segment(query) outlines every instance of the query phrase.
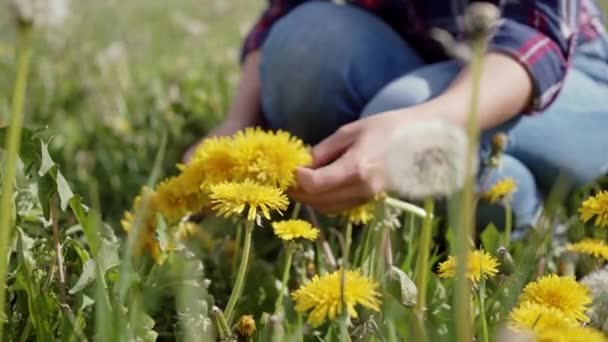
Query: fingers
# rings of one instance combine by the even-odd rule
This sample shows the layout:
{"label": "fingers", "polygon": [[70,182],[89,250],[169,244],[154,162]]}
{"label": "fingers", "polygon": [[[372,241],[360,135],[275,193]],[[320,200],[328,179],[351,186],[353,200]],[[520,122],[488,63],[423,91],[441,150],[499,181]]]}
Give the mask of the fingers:
{"label": "fingers", "polygon": [[312,151],[313,159],[313,168],[317,168],[333,161],[352,145],[356,139],[358,129],[358,125],[354,124],[349,124],[341,127],[333,134],[322,141],[314,147]]}
{"label": "fingers", "polygon": [[328,165],[316,169],[304,168],[300,168],[296,170],[297,190],[309,194],[320,194],[345,185],[351,182],[357,175],[353,166],[353,153],[347,152],[339,158]]}
{"label": "fingers", "polygon": [[338,213],[369,201],[374,195],[370,189],[362,188],[357,182],[343,187],[323,193],[317,194],[309,194],[307,193],[294,191],[289,193],[289,196],[294,200],[309,205],[320,212],[329,213]]}

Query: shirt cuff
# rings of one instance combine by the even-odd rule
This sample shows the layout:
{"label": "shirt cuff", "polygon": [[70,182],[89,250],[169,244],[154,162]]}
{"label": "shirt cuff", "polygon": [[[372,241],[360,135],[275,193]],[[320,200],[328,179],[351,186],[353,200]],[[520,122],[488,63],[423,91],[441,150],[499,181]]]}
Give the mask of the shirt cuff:
{"label": "shirt cuff", "polygon": [[558,44],[548,36],[529,26],[509,19],[503,19],[497,28],[489,46],[489,51],[504,53],[518,61],[527,71],[532,78],[534,91],[531,112],[540,112],[547,108],[554,100],[561,89],[568,67],[569,51],[562,50]]}
{"label": "shirt cuff", "polygon": [[247,55],[251,52],[259,49],[262,45],[266,39],[269,33],[270,29],[264,28],[255,27],[248,35],[244,41],[242,45],[240,58],[240,62],[243,63]]}

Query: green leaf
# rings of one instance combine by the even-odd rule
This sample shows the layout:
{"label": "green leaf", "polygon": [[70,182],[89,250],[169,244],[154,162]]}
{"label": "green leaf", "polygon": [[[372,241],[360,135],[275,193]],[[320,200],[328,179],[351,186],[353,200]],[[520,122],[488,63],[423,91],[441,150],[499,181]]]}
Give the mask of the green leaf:
{"label": "green leaf", "polygon": [[69,291],[70,294],[74,294],[80,291],[85,288],[89,285],[95,280],[96,276],[96,269],[97,265],[94,259],[88,259],[83,266],[82,272],[79,278],[76,283]]}
{"label": "green leaf", "polygon": [[497,229],[494,224],[489,224],[481,234],[480,237],[484,250],[494,253],[498,248],[500,246],[501,234]]}
{"label": "green leaf", "polygon": [[55,164],[50,155],[48,149],[48,144],[46,144],[41,140],[40,139],[41,149],[41,160],[40,167],[38,171],[38,175],[40,176],[44,176],[45,175],[52,169]]}
{"label": "green leaf", "polygon": [[104,273],[108,270],[120,264],[118,252],[118,244],[108,241],[104,239],[101,243],[101,247],[98,255],[96,259]]}
{"label": "green leaf", "polygon": [[407,274],[400,269],[392,265],[387,275],[388,281],[387,288],[389,293],[394,297],[402,304],[409,307],[416,305],[417,289],[414,283]]}
{"label": "green leaf", "polygon": [[94,304],[95,302],[93,299],[86,295],[83,295],[82,299],[82,303],[80,309],[81,310],[83,310],[88,307]]}
{"label": "green leaf", "polygon": [[60,201],[60,205],[61,208],[64,213],[68,206],[69,202],[74,196],[74,195],[69,186],[67,182],[59,170],[57,170],[56,180],[57,184],[57,191],[59,195]]}

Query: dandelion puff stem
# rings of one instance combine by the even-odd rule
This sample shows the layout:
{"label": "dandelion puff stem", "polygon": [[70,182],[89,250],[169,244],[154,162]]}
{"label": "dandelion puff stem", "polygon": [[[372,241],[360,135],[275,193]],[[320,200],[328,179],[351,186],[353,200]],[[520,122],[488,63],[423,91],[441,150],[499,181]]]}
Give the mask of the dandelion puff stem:
{"label": "dandelion puff stem", "polygon": [[386,204],[393,207],[407,212],[419,217],[424,218],[429,214],[423,209],[413,204],[400,200],[387,196],[386,195],[385,202]]}
{"label": "dandelion puff stem", "polygon": [[[17,64],[16,76],[12,101],[12,113],[5,144],[5,154],[2,186],[3,186],[2,196],[0,200],[0,281],[2,285],[0,289],[0,318],[1,322],[5,322],[5,306],[7,262],[9,241],[11,233],[12,223],[12,199],[14,187],[14,180],[16,172],[16,164],[20,147],[22,129],[24,113],[24,107],[29,69],[32,52],[32,25],[19,25],[18,33]],[[0,324],[0,340],[2,340],[3,330],[4,324]]]}
{"label": "dandelion puff stem", "polygon": [[278,315],[280,310],[282,310],[282,305],[285,292],[287,288],[287,284],[290,272],[293,255],[295,251],[295,243],[288,243],[286,249],[286,256],[285,263],[279,295],[275,304],[275,315]]}
{"label": "dandelion puff stem", "polygon": [[434,210],[434,199],[428,197],[424,202],[424,211],[430,214],[425,217],[423,222],[416,268],[416,276],[417,298],[415,310],[418,319],[422,322],[424,321],[429,273],[429,268],[428,261],[430,256],[430,252],[432,235],[432,214]]}
{"label": "dandelion puff stem", "polygon": [[241,259],[235,283],[227,305],[226,304],[225,315],[228,321],[231,322],[236,304],[242,293],[245,278],[247,271],[251,251],[252,237],[254,226],[254,221],[247,220],[245,224],[245,230],[244,243],[241,253]]}

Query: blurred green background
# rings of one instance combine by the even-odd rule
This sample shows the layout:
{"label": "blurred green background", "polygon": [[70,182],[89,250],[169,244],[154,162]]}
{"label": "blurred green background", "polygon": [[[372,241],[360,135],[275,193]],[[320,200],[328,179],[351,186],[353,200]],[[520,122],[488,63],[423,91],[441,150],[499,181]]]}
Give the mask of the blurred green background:
{"label": "blurred green background", "polygon": [[[175,165],[185,148],[217,123],[225,112],[238,77],[238,58],[241,41],[264,5],[264,0],[107,0],[103,1],[71,1],[71,15],[63,27],[38,32],[36,53],[30,79],[27,107],[27,126],[31,128],[46,127],[52,153],[76,192],[100,206],[106,220],[116,222],[145,182],[163,134],[168,134],[169,142],[163,170],[165,176],[175,173]],[[7,11],[0,11],[0,124],[6,123],[14,71],[14,26]],[[608,0],[601,1],[608,9]]]}
{"label": "blurred green background", "polygon": [[[106,0],[102,1],[70,1],[70,17],[62,27],[37,31],[35,56],[31,72],[27,105],[26,125],[31,128],[47,127],[48,139],[52,138],[51,152],[75,191],[91,201],[98,201],[107,220],[115,223],[146,181],[162,136],[166,131],[169,143],[163,171],[165,175],[176,173],[175,165],[186,147],[216,124],[223,115],[238,77],[238,58],[241,40],[258,15],[264,1],[240,0]],[[6,124],[14,74],[14,26],[8,12],[4,10],[0,12],[0,125]]]}

